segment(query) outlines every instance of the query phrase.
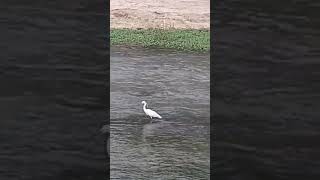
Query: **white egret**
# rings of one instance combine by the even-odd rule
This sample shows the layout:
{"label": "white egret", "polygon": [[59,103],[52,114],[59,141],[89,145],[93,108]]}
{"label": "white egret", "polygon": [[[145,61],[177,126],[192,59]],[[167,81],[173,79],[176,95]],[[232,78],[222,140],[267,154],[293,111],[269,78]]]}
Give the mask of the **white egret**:
{"label": "white egret", "polygon": [[162,118],[159,114],[154,111],[150,109],[146,109],[146,107],[147,103],[144,101],[140,102],[143,104],[143,109],[146,115],[147,115],[152,119],[154,117],[162,119],[160,118]]}

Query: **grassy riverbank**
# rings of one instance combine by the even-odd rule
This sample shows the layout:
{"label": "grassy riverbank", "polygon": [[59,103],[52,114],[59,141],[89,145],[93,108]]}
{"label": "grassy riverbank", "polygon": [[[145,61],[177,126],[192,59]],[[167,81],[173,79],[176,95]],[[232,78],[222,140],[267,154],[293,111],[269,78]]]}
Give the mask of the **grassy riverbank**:
{"label": "grassy riverbank", "polygon": [[149,47],[164,48],[182,50],[187,51],[208,52],[210,47],[210,30],[178,30],[174,29],[170,30],[156,29],[143,29],[139,30],[125,29],[112,29],[110,36],[111,45],[135,45],[145,47]]}

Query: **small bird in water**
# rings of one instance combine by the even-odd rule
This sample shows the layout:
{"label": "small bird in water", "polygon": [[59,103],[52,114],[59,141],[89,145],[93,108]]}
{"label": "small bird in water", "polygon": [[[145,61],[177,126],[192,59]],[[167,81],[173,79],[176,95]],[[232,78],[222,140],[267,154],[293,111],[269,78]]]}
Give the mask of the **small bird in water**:
{"label": "small bird in water", "polygon": [[148,115],[152,120],[153,117],[158,118],[162,119],[160,118],[162,118],[159,114],[154,111],[150,109],[146,109],[146,107],[147,103],[144,101],[140,102],[143,104],[143,109],[146,115]]}

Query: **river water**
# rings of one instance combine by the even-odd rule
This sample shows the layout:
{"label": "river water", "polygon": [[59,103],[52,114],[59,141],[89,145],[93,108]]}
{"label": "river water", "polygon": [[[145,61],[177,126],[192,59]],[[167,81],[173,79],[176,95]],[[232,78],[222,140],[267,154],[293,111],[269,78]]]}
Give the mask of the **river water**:
{"label": "river water", "polygon": [[320,45],[319,2],[309,0],[261,2],[248,0],[241,1],[237,0],[215,2],[213,6],[213,22],[214,32],[212,37],[214,40],[212,57],[213,61],[211,70],[213,74],[212,84],[213,94],[213,106],[214,144],[212,150],[213,157],[212,166],[214,170],[213,176],[217,179],[232,180],[319,179],[320,173],[319,143],[320,131],[319,117],[320,95],[319,73],[320,65],[319,57]]}
{"label": "river water", "polygon": [[108,175],[106,171],[106,163],[104,149],[104,136],[99,134],[99,130],[107,120],[106,106],[107,98],[107,71],[106,60],[108,56],[108,48],[106,47],[104,26],[106,18],[99,9],[103,4],[92,1],[67,1],[44,2],[35,0],[15,2],[5,0],[0,2],[1,9],[0,18],[1,27],[0,32],[1,39],[0,44],[0,79],[1,83],[0,94],[0,140],[0,180],[37,180],[48,179],[52,180],[93,179],[105,179]]}
{"label": "river water", "polygon": [[[110,72],[111,80],[110,89],[111,105],[110,109],[111,141],[110,174],[111,179],[209,179],[210,149],[210,98],[210,63],[208,54],[194,54],[155,49],[128,48],[122,47],[111,47]],[[143,112],[141,101],[145,100],[148,104],[148,108],[156,110],[164,119],[151,121]]]}
{"label": "river water", "polygon": [[[215,160],[210,163],[214,171],[212,176],[218,179],[232,180],[309,179],[320,174],[319,144],[320,132],[318,107],[320,107],[319,84],[319,39],[319,2],[310,0],[276,1],[229,0],[213,2],[213,48],[212,58],[213,120],[210,124],[214,126],[212,155]],[[106,175],[105,169],[106,165],[103,145],[104,137],[96,134],[108,117],[105,108],[107,100],[106,75],[107,54],[105,24],[106,17],[102,15],[105,5],[103,1],[86,0],[45,2],[37,0],[12,1],[2,0],[1,5],[0,78],[1,82],[0,95],[1,124],[0,139],[0,179],[8,180],[77,179],[105,179]],[[123,66],[110,63],[121,72],[114,81],[111,88],[112,118],[111,161],[112,177],[126,179],[140,177],[147,179],[174,176],[184,179],[208,179],[208,116],[208,60],[201,55],[184,54],[165,51],[114,49],[112,55],[122,62]],[[141,100],[146,100],[151,108],[156,110],[164,117],[164,121],[151,123],[141,110]],[[154,82],[150,82],[147,74],[153,74]],[[138,61],[146,61],[153,63],[146,64]],[[139,71],[132,72],[134,68],[138,67]]]}

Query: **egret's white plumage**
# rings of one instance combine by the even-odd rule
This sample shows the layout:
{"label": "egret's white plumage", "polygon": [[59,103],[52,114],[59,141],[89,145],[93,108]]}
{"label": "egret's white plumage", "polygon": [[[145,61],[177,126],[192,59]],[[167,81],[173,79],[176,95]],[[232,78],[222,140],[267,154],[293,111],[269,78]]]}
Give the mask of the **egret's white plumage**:
{"label": "egret's white plumage", "polygon": [[144,101],[140,102],[143,104],[143,109],[146,115],[147,115],[152,119],[154,117],[162,119],[160,118],[162,118],[159,114],[154,111],[150,109],[146,109],[146,107],[147,103]]}

